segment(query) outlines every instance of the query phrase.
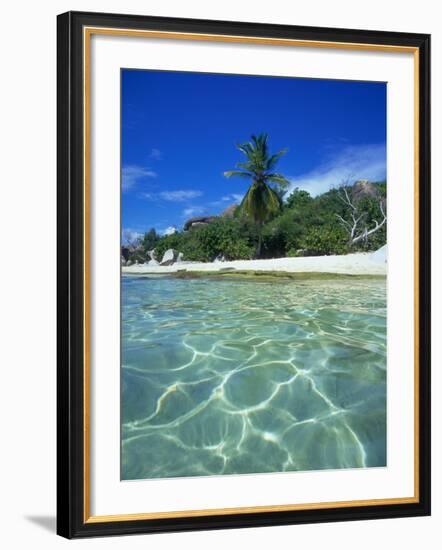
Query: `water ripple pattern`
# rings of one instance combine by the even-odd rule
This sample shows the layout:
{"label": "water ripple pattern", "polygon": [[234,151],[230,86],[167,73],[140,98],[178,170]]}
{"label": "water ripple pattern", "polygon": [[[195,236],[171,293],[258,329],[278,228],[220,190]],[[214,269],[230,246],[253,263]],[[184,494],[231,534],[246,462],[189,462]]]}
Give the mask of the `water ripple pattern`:
{"label": "water ripple pattern", "polygon": [[386,466],[386,280],[347,278],[337,279],[263,282],[254,280],[177,279],[170,277],[129,277],[122,278],[122,407],[121,476],[123,480],[176,477],[370,467]]}

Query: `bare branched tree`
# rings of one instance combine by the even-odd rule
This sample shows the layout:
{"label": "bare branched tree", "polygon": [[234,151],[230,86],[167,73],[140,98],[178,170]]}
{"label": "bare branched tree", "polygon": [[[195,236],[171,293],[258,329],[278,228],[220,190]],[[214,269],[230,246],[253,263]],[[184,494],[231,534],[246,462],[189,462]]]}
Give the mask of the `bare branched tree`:
{"label": "bare branched tree", "polygon": [[124,246],[130,250],[133,251],[138,248],[141,242],[141,236],[139,233],[129,229],[124,229],[122,235],[122,242],[123,246]]}
{"label": "bare branched tree", "polygon": [[379,208],[382,216],[382,220],[378,222],[376,219],[373,220],[375,224],[372,228],[368,228],[365,213],[360,211],[354,201],[349,194],[347,185],[343,185],[338,191],[338,197],[348,209],[348,220],[336,213],[336,216],[341,224],[349,234],[349,244],[354,245],[361,241],[367,242],[369,236],[376,232],[386,223],[387,219],[384,209],[383,199],[379,199]]}

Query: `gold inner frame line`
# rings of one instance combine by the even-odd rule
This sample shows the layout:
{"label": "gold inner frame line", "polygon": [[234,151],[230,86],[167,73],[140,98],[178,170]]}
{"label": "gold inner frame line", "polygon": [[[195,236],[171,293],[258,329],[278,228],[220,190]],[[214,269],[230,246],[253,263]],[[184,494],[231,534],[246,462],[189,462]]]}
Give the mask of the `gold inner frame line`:
{"label": "gold inner frame line", "polygon": [[[419,49],[415,47],[375,44],[288,39],[264,37],[249,37],[230,35],[106,28],[108,27],[84,27],[83,31],[84,133],[83,165],[84,171],[84,197],[83,201],[84,217],[84,305],[84,399],[83,410],[84,432],[84,523],[94,523],[172,518],[201,517],[220,515],[343,508],[361,506],[374,506],[398,504],[409,504],[419,502],[419,310]],[[90,294],[90,184],[90,146],[91,38],[94,34],[99,35],[147,38],[239,43],[294,47],[323,48],[363,51],[399,53],[412,53],[414,65],[414,495],[409,497],[277,505],[191,510],[95,516],[91,515],[90,450],[90,406],[91,402],[90,379],[90,311],[91,307]]]}

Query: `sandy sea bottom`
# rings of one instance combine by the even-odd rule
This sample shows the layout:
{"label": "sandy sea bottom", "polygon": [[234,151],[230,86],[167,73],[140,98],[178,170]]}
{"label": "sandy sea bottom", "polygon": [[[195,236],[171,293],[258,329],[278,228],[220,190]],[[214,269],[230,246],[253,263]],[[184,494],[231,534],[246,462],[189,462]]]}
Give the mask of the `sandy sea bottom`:
{"label": "sandy sea bottom", "polygon": [[127,277],[122,278],[122,479],[135,479],[386,466],[386,279],[342,278],[291,281],[221,280],[200,279],[182,280],[171,277]]}

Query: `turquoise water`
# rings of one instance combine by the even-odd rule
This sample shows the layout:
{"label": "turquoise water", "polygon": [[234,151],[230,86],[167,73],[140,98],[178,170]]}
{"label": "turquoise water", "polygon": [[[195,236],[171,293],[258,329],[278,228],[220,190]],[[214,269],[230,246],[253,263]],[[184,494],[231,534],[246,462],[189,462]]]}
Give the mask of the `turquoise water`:
{"label": "turquoise water", "polygon": [[353,278],[264,282],[253,280],[176,279],[167,277],[122,277],[122,479],[134,479],[386,466],[386,279],[361,279]]}

